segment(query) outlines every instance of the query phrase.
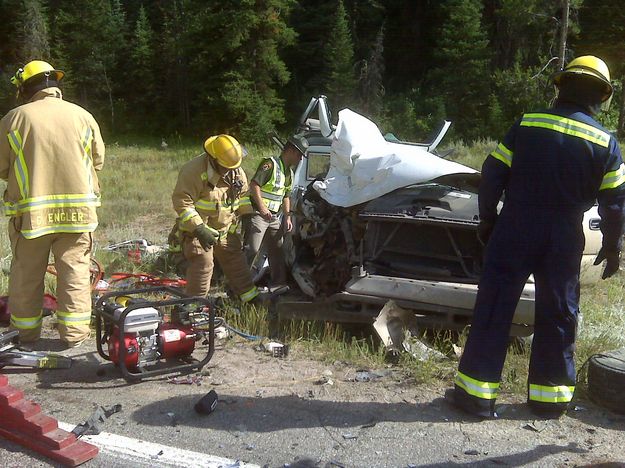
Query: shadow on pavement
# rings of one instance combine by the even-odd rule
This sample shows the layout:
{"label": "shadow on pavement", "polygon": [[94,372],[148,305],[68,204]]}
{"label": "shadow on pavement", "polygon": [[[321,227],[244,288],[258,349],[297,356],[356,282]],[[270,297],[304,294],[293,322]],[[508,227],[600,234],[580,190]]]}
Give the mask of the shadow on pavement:
{"label": "shadow on pavement", "polygon": [[[486,458],[479,459],[479,465],[486,464],[509,466],[523,466],[537,462],[541,459],[559,453],[590,453],[587,449],[580,448],[576,443],[572,442],[566,446],[562,446],[553,444],[539,445],[533,449],[508,455]],[[477,461],[473,461],[462,463],[447,461],[449,462],[420,465],[421,468],[439,468],[461,466],[476,466]]]}
{"label": "shadow on pavement", "polygon": [[[226,430],[242,430],[261,433],[294,428],[331,427],[370,427],[380,422],[476,423],[482,421],[453,408],[444,398],[436,398],[430,402],[413,404],[402,402],[395,403],[379,402],[339,402],[305,398],[295,395],[264,397],[260,398],[244,397],[229,393],[219,394],[219,388],[215,388],[220,396],[215,411],[208,415],[197,414],[194,410],[194,405],[208,390],[203,390],[194,395],[173,396],[141,407],[133,413],[132,420],[142,424],[156,426],[172,425],[172,420],[164,415],[175,413],[175,425]],[[503,419],[531,420],[536,418],[522,404],[513,411],[508,411]]]}

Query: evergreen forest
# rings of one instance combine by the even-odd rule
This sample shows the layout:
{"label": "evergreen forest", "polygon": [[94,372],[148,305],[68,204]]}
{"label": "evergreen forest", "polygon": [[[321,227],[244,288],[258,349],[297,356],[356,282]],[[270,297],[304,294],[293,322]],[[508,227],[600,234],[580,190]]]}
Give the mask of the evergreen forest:
{"label": "evergreen forest", "polygon": [[106,136],[202,137],[226,131],[249,143],[267,143],[271,131],[286,133],[293,130],[297,119],[312,96],[325,93],[334,112],[346,106],[373,119],[385,131],[393,131],[400,139],[423,140],[445,117],[453,122],[452,133],[456,139],[472,140],[489,137],[497,140],[508,126],[526,110],[546,107],[555,95],[548,77],[576,55],[593,54],[603,58],[610,67],[616,91],[610,111],[600,117],[606,127],[622,134],[625,96],[620,89],[625,71],[625,8],[620,0],[142,0],[0,0],[0,116],[16,105],[15,90],[8,80],[20,66],[34,59],[43,59],[67,73],[63,85],[64,97],[87,108],[96,116]]}

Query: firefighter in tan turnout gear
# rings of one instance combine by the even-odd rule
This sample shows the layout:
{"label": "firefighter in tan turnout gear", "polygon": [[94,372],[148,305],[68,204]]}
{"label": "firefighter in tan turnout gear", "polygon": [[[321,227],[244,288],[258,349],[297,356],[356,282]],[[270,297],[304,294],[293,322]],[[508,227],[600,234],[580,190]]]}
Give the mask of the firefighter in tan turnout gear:
{"label": "firefighter in tan turnout gear", "polygon": [[7,113],[0,122],[0,177],[8,182],[3,201],[5,214],[10,217],[8,225],[12,254],[9,288],[9,306],[11,313],[11,328],[18,330],[21,344],[32,343],[40,337],[45,272],[52,252],[57,272],[58,329],[61,339],[69,346],[77,346],[89,336],[91,312],[90,277],[90,255],[92,244],[92,233],[98,225],[96,209],[100,204],[99,184],[96,172],[103,167],[104,146],[98,125],[91,114],[77,105],[63,100],[59,84],[64,76],[63,72],[40,60],[34,60],[18,70],[11,81],[18,88],[18,98],[25,103]]}
{"label": "firefighter in tan turnout gear", "polygon": [[170,248],[179,245],[188,264],[186,272],[187,287],[186,294],[205,297],[209,290],[215,257],[219,263],[230,287],[243,302],[248,302],[258,297],[258,291],[253,283],[242,247],[240,237],[237,231],[239,215],[251,212],[251,206],[247,197],[248,185],[246,176],[241,166],[244,150],[237,140],[229,135],[217,135],[207,139],[204,144],[204,153],[188,162],[181,168],[172,197],[173,205],[178,215],[176,225],[169,238]]}

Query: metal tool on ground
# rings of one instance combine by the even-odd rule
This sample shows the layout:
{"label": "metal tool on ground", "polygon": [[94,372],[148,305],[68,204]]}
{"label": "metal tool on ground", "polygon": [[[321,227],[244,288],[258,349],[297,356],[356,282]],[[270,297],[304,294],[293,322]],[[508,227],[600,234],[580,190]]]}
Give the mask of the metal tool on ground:
{"label": "metal tool on ground", "polygon": [[[145,378],[168,373],[198,371],[211,360],[214,350],[215,311],[212,302],[205,298],[185,296],[180,290],[166,286],[158,286],[149,288],[114,291],[102,295],[97,301],[95,307],[97,349],[100,356],[118,365],[126,381],[139,381]],[[200,360],[192,356],[198,341],[206,342],[208,346],[205,356]]]}
{"label": "metal tool on ground", "polygon": [[17,366],[29,367],[37,369],[66,369],[71,367],[72,363],[72,359],[58,354],[34,351],[27,351],[18,349],[18,330],[0,333],[0,368],[10,365]]}
{"label": "metal tool on ground", "polygon": [[99,426],[112,415],[121,411],[122,411],[122,404],[116,404],[109,408],[99,406],[86,421],[76,426],[71,432],[78,437],[85,435],[98,435],[101,431]]}

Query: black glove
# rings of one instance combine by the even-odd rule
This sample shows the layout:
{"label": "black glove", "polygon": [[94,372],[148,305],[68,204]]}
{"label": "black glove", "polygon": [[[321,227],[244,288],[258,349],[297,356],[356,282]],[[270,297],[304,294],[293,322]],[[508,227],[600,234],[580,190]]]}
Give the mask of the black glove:
{"label": "black glove", "polygon": [[219,235],[217,231],[208,227],[204,224],[200,224],[194,231],[194,235],[198,240],[203,248],[207,251],[216,243]]}
{"label": "black glove", "polygon": [[481,220],[478,225],[477,230],[477,237],[481,244],[484,246],[487,244],[495,225],[495,222]]}
{"label": "black glove", "polygon": [[619,271],[620,261],[620,250],[608,250],[604,247],[602,247],[599,252],[594,262],[594,265],[598,265],[604,260],[606,260],[606,265],[602,274],[602,279],[606,279],[612,276]]}

